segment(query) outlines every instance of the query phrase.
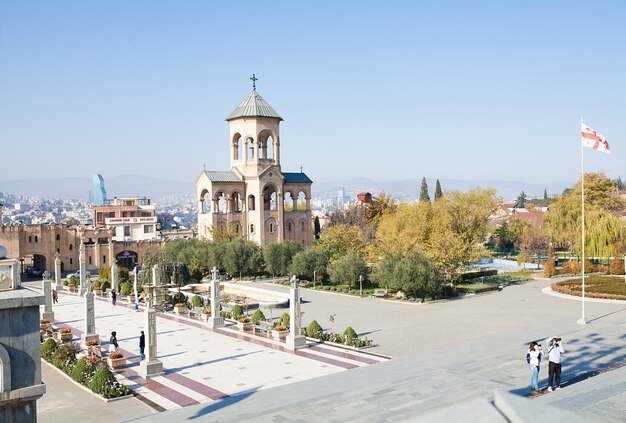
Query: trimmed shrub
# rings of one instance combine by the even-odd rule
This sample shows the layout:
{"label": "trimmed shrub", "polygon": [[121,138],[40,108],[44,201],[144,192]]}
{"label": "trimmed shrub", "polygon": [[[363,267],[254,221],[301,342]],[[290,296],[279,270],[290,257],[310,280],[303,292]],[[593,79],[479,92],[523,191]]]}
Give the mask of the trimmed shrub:
{"label": "trimmed shrub", "polygon": [[102,284],[99,280],[95,280],[97,281],[94,281],[92,286],[94,290],[98,290],[102,289]]}
{"label": "trimmed shrub", "polygon": [[133,292],[133,285],[128,281],[127,281],[123,283],[121,288],[120,293],[123,296],[127,296],[131,295],[131,292]]}
{"label": "trimmed shrub", "polygon": [[352,327],[348,326],[345,330],[342,335],[343,340],[346,345],[354,345],[354,341],[359,338],[357,334]]}
{"label": "trimmed shrub", "polygon": [[123,396],[129,394],[129,389],[124,385],[119,383],[115,378],[111,371],[105,366],[101,366],[94,374],[88,387],[95,393],[99,394],[108,399]]}
{"label": "trimmed shrub", "polygon": [[548,277],[548,278],[556,275],[557,273],[556,266],[555,268],[554,261],[551,259],[549,257],[544,266],[544,277]]}
{"label": "trimmed shrub", "polygon": [[68,344],[63,344],[58,347],[52,356],[52,360],[51,361],[54,366],[60,369],[69,374],[73,367],[76,361],[76,356],[78,352],[79,348],[73,343],[66,343]]}
{"label": "trimmed shrub", "polygon": [[615,275],[624,275],[624,260],[622,259],[612,259],[610,263],[609,269],[609,273]]}
{"label": "trimmed shrub", "polygon": [[71,378],[77,382],[84,384],[88,384],[93,375],[95,370],[95,366],[89,361],[88,361],[86,357],[82,357],[76,364],[70,373]]}
{"label": "trimmed shrub", "polygon": [[290,326],[290,317],[289,313],[285,312],[286,313],[283,313],[277,322],[277,325],[284,326],[287,328],[291,327]]}
{"label": "trimmed shrub", "polygon": [[312,320],[306,329],[306,335],[309,337],[315,338],[319,338],[321,333],[323,332],[322,328],[316,320]]}
{"label": "trimmed shrub", "polygon": [[257,309],[253,314],[253,315],[251,319],[254,324],[258,324],[261,320],[265,320],[265,316],[263,312],[259,309]]}
{"label": "trimmed shrub", "polygon": [[204,301],[203,298],[197,295],[193,297],[192,298],[191,302],[193,307],[201,307],[204,305]]}
{"label": "trimmed shrub", "polygon": [[100,289],[107,290],[111,288],[111,286],[110,281],[106,280],[102,283],[102,288]]}
{"label": "trimmed shrub", "polygon": [[235,304],[232,308],[231,313],[233,319],[237,319],[243,315],[243,311],[240,305],[239,304]]}
{"label": "trimmed shrub", "polygon": [[56,352],[58,346],[56,342],[51,338],[49,338],[41,345],[40,349],[41,357],[48,361],[51,361],[54,353]]}
{"label": "trimmed shrub", "polygon": [[176,292],[178,293],[173,294],[172,297],[172,301],[176,303],[186,303],[187,301],[187,297],[182,292],[180,293]]}

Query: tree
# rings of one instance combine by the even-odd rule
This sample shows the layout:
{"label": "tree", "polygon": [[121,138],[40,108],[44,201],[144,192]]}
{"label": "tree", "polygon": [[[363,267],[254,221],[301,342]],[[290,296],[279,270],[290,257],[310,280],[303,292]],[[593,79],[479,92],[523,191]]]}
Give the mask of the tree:
{"label": "tree", "polygon": [[336,259],[344,255],[349,251],[354,251],[359,253],[363,250],[365,243],[365,239],[362,232],[359,227],[352,225],[339,224],[327,227],[322,232],[320,238],[315,244],[323,249],[331,261]]}
{"label": "tree", "polygon": [[624,192],[625,188],[620,176],[619,175],[616,181],[615,180],[615,185],[618,192]]}
{"label": "tree", "polygon": [[231,275],[236,275],[249,274],[256,271],[259,266],[261,256],[257,245],[253,242],[244,240],[239,238],[226,243],[224,253],[223,262],[225,270]]}
{"label": "tree", "polygon": [[296,254],[305,249],[302,245],[294,241],[287,241],[282,243],[274,243],[265,247],[263,251],[263,257],[267,266],[267,270],[273,274],[280,275],[287,275],[293,258]]}
{"label": "tree", "polygon": [[436,201],[440,198],[441,198],[443,194],[442,191],[440,182],[437,178],[436,183],[436,185],[434,199]]}
{"label": "tree", "polygon": [[421,202],[430,202],[430,197],[428,191],[428,187],[425,176],[423,177],[421,185],[421,188],[419,200]]}
{"label": "tree", "polygon": [[391,213],[395,211],[398,205],[397,201],[393,199],[391,195],[387,194],[384,190],[378,193],[377,195],[372,198],[372,202],[368,206],[368,221],[373,224],[378,223],[382,216],[387,213]]}
{"label": "tree", "polygon": [[319,218],[318,216],[315,216],[314,221],[314,239],[317,240],[318,240],[320,236],[321,228]]}
{"label": "tree", "polygon": [[545,252],[549,246],[549,238],[542,230],[529,224],[523,231],[519,244],[520,250],[519,257],[529,259],[533,256],[537,256],[537,264],[539,269],[539,259],[540,253]]}
{"label": "tree", "polygon": [[549,200],[547,192],[547,190],[548,189],[544,188],[544,193],[543,197],[544,201],[545,201]]}
{"label": "tree", "polygon": [[314,271],[317,278],[326,276],[329,259],[325,251],[318,247],[310,247],[302,251],[301,251],[294,255],[290,270],[292,274],[309,279],[313,279]]}
{"label": "tree", "polygon": [[353,288],[361,277],[365,278],[367,274],[367,267],[365,262],[355,251],[349,251],[348,253],[332,262],[329,268],[329,274],[332,282],[338,284],[346,284],[351,288]]}
{"label": "tree", "polygon": [[224,241],[228,241],[233,240],[237,238],[242,238],[242,235],[239,230],[239,225],[232,223],[228,223],[224,224],[220,224],[216,225],[210,227],[211,237],[214,242],[218,243]]}
{"label": "tree", "polygon": [[424,301],[428,295],[432,298],[438,297],[441,293],[442,284],[440,273],[430,260],[414,251],[404,256],[400,254],[386,256],[375,265],[372,275],[372,280],[380,286],[386,286],[409,293],[412,293],[414,298],[420,298]]}
{"label": "tree", "polygon": [[515,201],[515,207],[518,208],[524,208],[527,200],[527,196],[524,191],[521,191],[521,192],[518,196]]}

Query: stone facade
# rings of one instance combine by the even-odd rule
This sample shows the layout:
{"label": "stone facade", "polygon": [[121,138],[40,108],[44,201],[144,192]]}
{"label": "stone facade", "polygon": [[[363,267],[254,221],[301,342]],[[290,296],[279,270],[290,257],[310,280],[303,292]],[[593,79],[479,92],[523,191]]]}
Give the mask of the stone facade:
{"label": "stone facade", "polygon": [[280,123],[282,119],[254,89],[227,119],[229,123],[230,171],[203,171],[196,180],[198,207],[198,232],[200,239],[211,239],[214,228],[227,224],[229,229],[262,246],[275,242],[292,240],[308,246],[312,241],[312,231],[310,201],[312,181],[302,172],[287,173],[282,171],[280,160]]}

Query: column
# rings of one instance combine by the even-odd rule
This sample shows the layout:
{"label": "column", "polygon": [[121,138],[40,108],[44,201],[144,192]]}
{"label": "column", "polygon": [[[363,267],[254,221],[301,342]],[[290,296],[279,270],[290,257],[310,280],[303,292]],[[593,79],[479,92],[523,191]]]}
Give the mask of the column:
{"label": "column", "polygon": [[50,322],[54,322],[54,313],[52,309],[52,292],[50,274],[46,271],[43,275],[43,281],[42,281],[45,300],[44,305],[44,310],[42,318],[50,320]]}
{"label": "column", "polygon": [[116,292],[117,293],[119,293],[118,280],[118,271],[117,260],[113,259],[110,273],[112,290]]}
{"label": "column", "polygon": [[85,247],[82,237],[80,241],[79,254],[79,261],[80,283],[80,295],[83,295],[86,291],[85,287],[86,265],[86,260]]}
{"label": "column", "polygon": [[96,237],[96,243],[94,247],[94,255],[95,255],[93,263],[98,269],[100,268],[101,260],[101,246],[98,239]]}
{"label": "column", "polygon": [[220,291],[219,272],[215,266],[212,270],[211,291],[211,316],[208,321],[210,327],[214,329],[220,327],[224,326],[224,318],[220,314],[221,309],[220,304]]}
{"label": "column", "polygon": [[297,279],[294,274],[291,279],[290,298],[290,332],[286,339],[286,349],[295,350],[301,348],[306,347],[306,337],[301,334],[301,323],[300,300],[300,293]]}
{"label": "column", "polygon": [[144,312],[144,327],[146,331],[145,335],[146,345],[146,359],[140,362],[139,374],[145,378],[158,376],[163,374],[163,364],[157,357],[157,342],[156,319],[156,311],[153,306],[152,296],[149,296],[147,306]]}
{"label": "column", "polygon": [[161,304],[161,286],[160,271],[159,266],[160,265],[156,264],[152,266],[152,277],[154,285],[154,298],[156,306]]}
{"label": "column", "polygon": [[95,327],[95,319],[94,298],[94,294],[91,288],[91,286],[87,286],[86,291],[84,298],[84,308],[85,312],[84,325],[84,332],[81,336],[82,345],[86,347],[87,342],[91,340],[95,340],[99,342],[99,336],[96,332]]}
{"label": "column", "polygon": [[134,293],[135,299],[135,304],[134,308],[137,312],[138,310],[139,299],[138,292],[138,276],[139,270],[138,265],[136,265],[133,270],[134,279],[133,286]]}
{"label": "column", "polygon": [[61,259],[60,261],[59,253],[55,253],[55,277],[56,289],[57,293],[63,290],[63,286],[61,280]]}

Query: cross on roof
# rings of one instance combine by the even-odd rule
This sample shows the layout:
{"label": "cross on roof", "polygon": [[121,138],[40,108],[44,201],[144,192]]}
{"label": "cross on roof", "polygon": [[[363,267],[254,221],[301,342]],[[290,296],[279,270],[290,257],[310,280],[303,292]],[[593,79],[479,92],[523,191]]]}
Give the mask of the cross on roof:
{"label": "cross on roof", "polygon": [[254,73],[253,76],[249,79],[253,81],[253,90],[256,90],[256,80],[257,82],[258,78],[257,79]]}

